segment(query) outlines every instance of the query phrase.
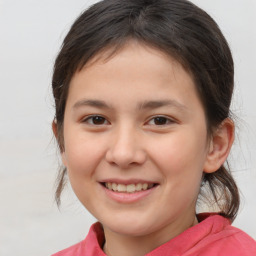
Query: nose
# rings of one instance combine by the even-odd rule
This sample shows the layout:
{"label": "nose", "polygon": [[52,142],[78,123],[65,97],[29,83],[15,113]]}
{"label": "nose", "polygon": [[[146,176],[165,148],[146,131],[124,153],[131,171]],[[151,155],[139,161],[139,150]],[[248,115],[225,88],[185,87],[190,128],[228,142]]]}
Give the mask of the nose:
{"label": "nose", "polygon": [[136,132],[134,128],[123,127],[113,132],[110,144],[106,153],[106,159],[110,164],[115,165],[123,169],[126,169],[132,166],[137,165],[142,165],[146,160],[146,152],[143,148],[142,137]]}

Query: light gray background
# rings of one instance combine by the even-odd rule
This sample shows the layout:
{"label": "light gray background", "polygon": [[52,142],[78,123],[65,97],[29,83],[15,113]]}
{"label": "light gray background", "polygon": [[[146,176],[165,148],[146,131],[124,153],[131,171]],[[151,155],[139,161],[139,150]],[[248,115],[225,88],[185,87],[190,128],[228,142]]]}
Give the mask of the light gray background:
{"label": "light gray background", "polygon": [[[69,0],[46,0],[42,1],[28,0],[0,0],[0,161],[0,256],[7,256],[38,256],[49,255],[83,239],[87,233],[89,226],[94,220],[78,203],[70,189],[65,192],[63,206],[60,213],[54,204],[53,196],[54,192],[54,181],[58,164],[56,145],[52,139],[51,124],[53,117],[53,103],[50,86],[53,61],[64,37],[73,21],[82,10],[95,1]],[[236,72],[236,90],[233,107],[235,114],[239,117],[236,142],[230,161],[243,195],[243,200],[240,213],[234,225],[248,232],[252,237],[256,238],[256,138],[256,87],[255,83],[256,63],[256,0],[194,0],[193,2],[204,8],[218,23],[230,44],[234,56]]]}

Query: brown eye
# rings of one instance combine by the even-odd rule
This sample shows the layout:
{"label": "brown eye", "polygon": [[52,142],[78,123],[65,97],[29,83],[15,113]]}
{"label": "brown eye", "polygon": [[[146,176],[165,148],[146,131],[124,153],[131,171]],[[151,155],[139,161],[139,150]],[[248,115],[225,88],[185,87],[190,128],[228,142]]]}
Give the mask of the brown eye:
{"label": "brown eye", "polygon": [[157,125],[164,125],[168,123],[168,119],[164,117],[157,117],[152,120],[154,120],[154,124]]}
{"label": "brown eye", "polygon": [[91,125],[103,125],[108,124],[108,122],[104,117],[100,116],[91,116],[87,118],[84,121],[82,121]]}
{"label": "brown eye", "polygon": [[161,126],[171,124],[175,122],[171,119],[167,117],[161,116],[157,116],[155,117],[150,120],[149,120],[148,124],[151,125]]}

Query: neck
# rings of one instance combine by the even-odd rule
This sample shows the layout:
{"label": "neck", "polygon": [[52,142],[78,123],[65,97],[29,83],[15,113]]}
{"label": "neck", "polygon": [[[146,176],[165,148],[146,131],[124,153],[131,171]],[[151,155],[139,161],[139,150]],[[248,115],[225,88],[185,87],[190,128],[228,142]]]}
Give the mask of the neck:
{"label": "neck", "polygon": [[168,226],[164,228],[160,231],[156,232],[143,236],[132,236],[119,234],[112,231],[104,227],[104,231],[106,240],[103,250],[107,256],[120,256],[118,255],[127,256],[143,256],[163,244],[167,242],[181,233],[185,230],[197,224],[198,222],[195,216],[187,225],[183,225],[183,223],[176,223],[176,225],[172,225],[172,227]]}

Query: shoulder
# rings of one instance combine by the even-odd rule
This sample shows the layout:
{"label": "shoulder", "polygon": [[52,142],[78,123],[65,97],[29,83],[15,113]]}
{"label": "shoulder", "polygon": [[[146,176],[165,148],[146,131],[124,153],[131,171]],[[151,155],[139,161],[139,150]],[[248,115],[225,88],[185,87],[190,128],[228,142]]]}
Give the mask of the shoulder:
{"label": "shoulder", "polygon": [[91,226],[91,227],[87,236],[84,240],[70,247],[52,255],[53,256],[103,256],[105,255],[102,250],[101,248],[105,240],[104,235],[104,233],[102,227],[100,223],[96,223]]}
{"label": "shoulder", "polygon": [[61,251],[52,255],[53,256],[72,256],[77,255],[77,256],[81,255],[79,254],[81,251],[83,241],[80,242]]}
{"label": "shoulder", "polygon": [[217,255],[222,256],[226,255],[239,256],[251,256],[256,255],[256,242],[252,238],[242,231],[234,227],[230,226],[229,228],[222,231],[216,234],[212,234],[207,237],[204,241],[204,245],[199,250],[201,255]]}
{"label": "shoulder", "polygon": [[[208,233],[193,249],[194,253],[187,255],[194,255],[211,256],[215,255],[224,256],[228,255],[237,256],[252,256],[256,255],[256,241],[244,232],[236,227],[231,226],[229,222],[224,218],[220,216],[214,216],[209,219],[213,224],[209,230],[208,228]],[[203,221],[201,227],[205,228]]]}
{"label": "shoulder", "polygon": [[225,231],[223,232],[224,234],[223,238],[220,244],[222,248],[222,255],[226,255],[228,254],[223,254],[223,252],[232,253],[232,255],[236,256],[237,255],[251,256],[256,255],[256,241],[251,237],[247,234],[241,230],[235,227],[229,225],[227,234],[225,237]]}

